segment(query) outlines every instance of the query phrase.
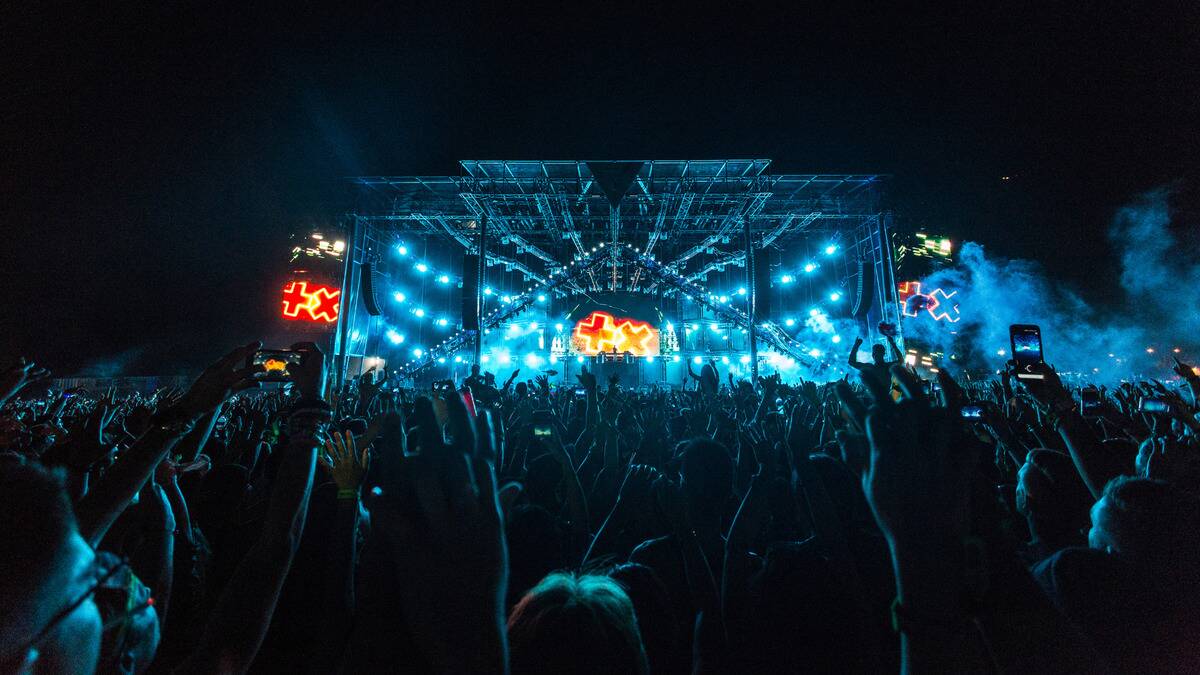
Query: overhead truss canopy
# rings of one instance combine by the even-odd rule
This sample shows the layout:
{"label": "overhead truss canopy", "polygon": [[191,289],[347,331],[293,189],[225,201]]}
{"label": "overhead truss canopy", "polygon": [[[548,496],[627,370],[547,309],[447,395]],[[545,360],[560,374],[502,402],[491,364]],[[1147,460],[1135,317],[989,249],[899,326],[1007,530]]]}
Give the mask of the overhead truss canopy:
{"label": "overhead truss canopy", "polygon": [[[785,247],[798,237],[852,229],[881,214],[882,175],[767,174],[770,159],[739,160],[553,161],[463,160],[461,176],[365,176],[352,179],[358,193],[352,215],[376,232],[395,232],[397,237],[419,235],[435,237],[467,247],[476,245],[479,219],[489,218],[488,264],[502,264],[540,282],[603,242],[649,254],[676,273],[700,282],[712,271],[745,264],[745,226],[748,222],[754,247]],[[591,285],[631,290],[644,280],[640,267],[625,267],[614,253],[609,269],[592,273]]]}

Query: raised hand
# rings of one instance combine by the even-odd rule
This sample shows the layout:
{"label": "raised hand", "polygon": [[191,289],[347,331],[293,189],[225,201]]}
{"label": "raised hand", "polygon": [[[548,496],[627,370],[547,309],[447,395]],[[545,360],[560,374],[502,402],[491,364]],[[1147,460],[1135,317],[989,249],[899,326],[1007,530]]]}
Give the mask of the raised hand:
{"label": "raised hand", "polygon": [[905,397],[897,404],[888,397],[876,400],[867,415],[865,423],[870,446],[869,462],[863,477],[864,491],[877,523],[893,548],[924,548],[932,542],[952,541],[965,535],[968,522],[969,477],[978,457],[978,445],[969,436],[960,416],[961,399],[956,396],[961,391],[944,370],[937,374],[944,390],[951,392],[947,407],[934,407],[916,378],[901,367],[892,366],[892,374]]}
{"label": "raised hand", "polygon": [[258,385],[252,378],[254,369],[246,365],[247,360],[262,344],[256,341],[236,348],[206,368],[184,395],[179,399],[175,407],[190,416],[198,416],[214,409],[236,391]]}
{"label": "raised hand", "polygon": [[[462,397],[453,390],[444,392],[451,442],[444,444],[436,433],[422,433],[419,455],[407,458],[397,468],[395,485],[385,486],[385,501],[372,507],[373,520],[396,550],[398,584],[406,622],[436,669],[448,672],[507,672],[504,621],[504,603],[508,572],[507,552],[492,464],[480,451],[489,445],[476,443],[476,421],[470,417]],[[439,426],[427,399],[415,405],[414,420],[418,430],[437,430]],[[480,417],[478,433],[488,438],[492,433],[488,417]]]}
{"label": "raised hand", "polygon": [[47,378],[51,372],[47,369],[38,366],[33,362],[21,357],[14,365],[0,374],[0,406],[14,396],[24,387],[32,383]]}
{"label": "raised hand", "polygon": [[594,374],[589,372],[586,367],[582,367],[580,372],[576,377],[581,386],[591,392],[595,391],[597,386],[596,378]]}
{"label": "raised hand", "polygon": [[369,466],[370,457],[368,448],[364,447],[361,452],[357,452],[355,440],[351,432],[347,431],[342,434],[332,433],[325,443],[324,452],[318,456],[319,463],[328,470],[338,489],[339,498],[344,497],[343,493],[353,493],[344,496],[352,497],[357,495]]}

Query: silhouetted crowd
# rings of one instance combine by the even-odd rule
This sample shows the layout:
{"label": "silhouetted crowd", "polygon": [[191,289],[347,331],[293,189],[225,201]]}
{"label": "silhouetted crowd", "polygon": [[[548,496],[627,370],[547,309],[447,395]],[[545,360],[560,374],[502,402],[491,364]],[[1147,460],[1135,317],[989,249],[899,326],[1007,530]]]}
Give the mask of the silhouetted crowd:
{"label": "silhouetted crowd", "polygon": [[0,374],[0,672],[524,673],[1197,673],[1200,666],[1200,374],[1182,362],[1161,379],[1095,389],[1066,388],[1049,365],[1035,376],[956,381],[943,369],[932,382],[885,358],[882,345],[850,381],[721,380],[717,364],[706,365],[691,388],[627,388],[584,371],[570,385],[481,373],[415,390],[372,370],[328,391],[326,357],[311,342],[293,346],[302,355],[287,386],[260,388],[248,363],[258,343],[232,350],[184,390],[139,394],[48,389],[45,370],[23,360]]}

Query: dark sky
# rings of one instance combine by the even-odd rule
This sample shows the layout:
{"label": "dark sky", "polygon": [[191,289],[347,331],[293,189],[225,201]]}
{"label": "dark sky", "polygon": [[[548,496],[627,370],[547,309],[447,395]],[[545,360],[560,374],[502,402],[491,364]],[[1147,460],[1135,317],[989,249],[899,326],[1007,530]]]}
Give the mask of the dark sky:
{"label": "dark sky", "polygon": [[1040,259],[1054,276],[1100,301],[1113,290],[1112,256],[1103,233],[1113,209],[1148,188],[1194,177],[1200,145],[1200,11],[1190,2],[1159,12],[1137,3],[1102,9],[1064,2],[1062,10],[927,8],[899,11],[837,3],[745,7],[602,2],[545,5],[428,3],[408,5],[380,3],[360,14],[290,4],[280,10],[185,8],[179,3],[82,14],[78,7],[8,18],[2,27],[5,93],[0,98],[5,355],[26,353],[64,373],[125,354],[139,373],[201,364],[233,343],[256,336],[273,312],[273,281],[290,224],[337,213],[345,206],[341,176],[361,174],[448,174],[462,158],[533,159],[773,158],[775,171],[891,173],[897,219],[983,242],[994,253]]}

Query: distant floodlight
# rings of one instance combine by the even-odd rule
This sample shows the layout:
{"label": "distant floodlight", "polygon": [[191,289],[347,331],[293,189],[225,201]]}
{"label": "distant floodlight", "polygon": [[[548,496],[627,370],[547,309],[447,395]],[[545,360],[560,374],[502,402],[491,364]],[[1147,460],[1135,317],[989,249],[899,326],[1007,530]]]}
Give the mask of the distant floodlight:
{"label": "distant floodlight", "polygon": [[562,323],[556,323],[555,326],[555,330],[560,332],[562,331],[564,327]]}
{"label": "distant floodlight", "polygon": [[832,255],[836,252],[837,248],[836,244],[830,244],[824,249],[825,255]]}
{"label": "distant floodlight", "polygon": [[546,300],[546,296],[541,294],[537,296],[537,301],[540,302],[545,302]]}
{"label": "distant floodlight", "polygon": [[672,359],[673,362],[677,363],[681,361],[681,357],[678,355],[674,355]]}
{"label": "distant floodlight", "polygon": [[838,302],[841,298],[841,294],[838,292],[832,292],[829,296],[829,300],[833,302]]}
{"label": "distant floodlight", "polygon": [[463,359],[462,358],[461,356],[456,355],[454,358],[454,362],[457,363],[461,363]]}
{"label": "distant floodlight", "polygon": [[583,356],[577,356],[577,363],[584,363],[584,359],[585,360]]}
{"label": "distant floodlight", "polygon": [[722,360],[721,358],[723,364],[728,365],[730,362],[728,356],[722,356]]}
{"label": "distant floodlight", "polygon": [[425,315],[425,310],[422,308],[417,308],[414,310],[414,314],[418,317],[424,317]]}
{"label": "distant floodlight", "polygon": [[740,287],[737,292],[738,295],[745,296],[747,293],[747,289],[743,287]]}
{"label": "distant floodlight", "polygon": [[393,295],[395,301],[401,303],[406,302],[406,295],[401,292],[395,292]]}
{"label": "distant floodlight", "polygon": [[417,347],[412,350],[412,355],[417,358],[421,358],[425,352],[421,348]]}
{"label": "distant floodlight", "polygon": [[402,245],[400,245],[397,249],[398,254],[402,256],[406,256],[408,254],[408,250],[406,246]]}
{"label": "distant floodlight", "polygon": [[836,344],[840,343],[841,339],[840,335],[836,335],[832,336],[831,341]]}
{"label": "distant floodlight", "polygon": [[780,280],[782,284],[790,284],[794,281],[794,277],[791,275],[783,275]]}
{"label": "distant floodlight", "polygon": [[789,327],[793,327],[795,324],[795,319],[791,318],[786,318],[784,324],[785,322],[785,326]]}
{"label": "distant floodlight", "polygon": [[404,342],[405,336],[401,334],[393,329],[388,329],[385,334],[389,341],[390,341],[394,344],[400,344]]}
{"label": "distant floodlight", "polygon": [[815,270],[817,266],[813,263],[809,262],[804,265],[803,270],[806,273],[811,273]]}
{"label": "distant floodlight", "polygon": [[703,360],[700,356],[696,356],[694,357],[693,358],[693,363],[697,365],[701,364]]}
{"label": "distant floodlight", "polygon": [[749,364],[751,360],[749,355],[744,355],[739,358],[740,363],[744,365]]}
{"label": "distant floodlight", "polygon": [[445,357],[440,357],[436,360],[439,364],[443,364],[447,362],[446,361]]}
{"label": "distant floodlight", "polygon": [[812,348],[808,353],[810,357],[818,358],[822,356],[822,351],[816,348]]}
{"label": "distant floodlight", "polygon": [[418,272],[423,273],[427,272],[429,268],[425,263],[419,263],[414,267]]}
{"label": "distant floodlight", "polygon": [[442,284],[447,284],[451,281],[448,275],[442,275],[438,277],[438,282]]}
{"label": "distant floodlight", "polygon": [[486,288],[483,291],[484,295],[491,296],[494,292],[492,288],[488,287],[484,287]]}

